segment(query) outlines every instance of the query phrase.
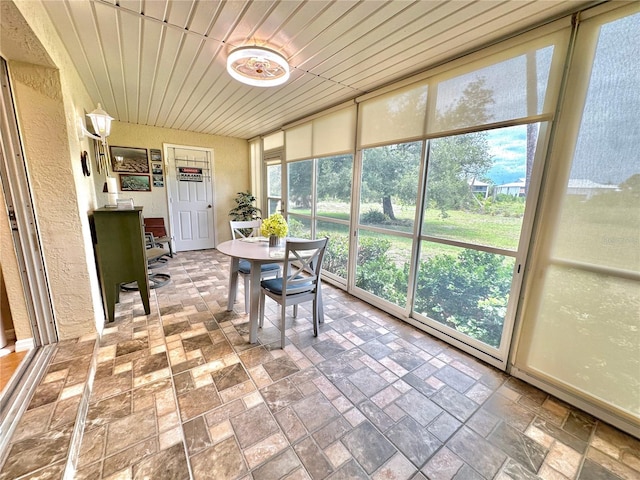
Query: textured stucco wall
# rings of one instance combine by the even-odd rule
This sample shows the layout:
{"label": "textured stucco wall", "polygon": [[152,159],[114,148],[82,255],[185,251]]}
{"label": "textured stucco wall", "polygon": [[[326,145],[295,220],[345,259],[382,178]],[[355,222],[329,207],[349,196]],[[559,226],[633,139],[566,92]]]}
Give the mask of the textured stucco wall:
{"label": "textured stucco wall", "polygon": [[94,313],[92,308],[90,282],[77,197],[77,193],[72,166],[58,70],[19,62],[11,62],[10,69],[28,168],[37,220],[58,332],[61,339],[77,337],[95,331]]}
{"label": "textured stucco wall", "polygon": [[59,338],[73,338],[93,333],[102,328],[104,319],[87,214],[95,207],[96,203],[92,177],[83,177],[80,162],[80,151],[90,149],[88,141],[79,141],[77,137],[76,119],[94,106],[55,30],[41,2],[25,0],[3,0],[3,26],[7,15],[14,16],[11,49],[2,52],[8,62],[22,141],[30,179],[34,204]]}
{"label": "textured stucco wall", "polygon": [[[163,161],[165,161],[163,144],[174,144],[178,145],[209,148],[213,149],[214,187],[214,203],[217,241],[221,242],[231,238],[228,213],[235,204],[233,200],[237,192],[244,191],[250,188],[250,174],[249,145],[246,140],[230,137],[210,135],[171,129],[117,122],[113,122],[108,144],[118,146],[158,149],[163,152]],[[144,207],[144,215],[149,217],[162,216],[168,221],[166,174],[165,170],[165,188],[152,188],[152,192],[131,192],[121,193],[120,197],[133,198],[135,204]],[[106,194],[101,194],[105,175],[96,178],[98,195],[98,203],[106,203]]]}

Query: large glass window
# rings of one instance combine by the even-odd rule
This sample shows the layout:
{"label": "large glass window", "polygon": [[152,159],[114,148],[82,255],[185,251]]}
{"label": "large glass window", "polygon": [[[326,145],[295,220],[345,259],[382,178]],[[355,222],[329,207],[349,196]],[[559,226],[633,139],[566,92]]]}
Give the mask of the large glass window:
{"label": "large glass window", "polygon": [[407,307],[408,284],[420,173],[420,168],[423,142],[412,142],[366,149],[362,151],[362,167],[359,223],[356,268],[356,286],[403,309]]}
{"label": "large glass window", "polygon": [[360,202],[360,224],[367,226],[412,233],[415,219],[417,195],[418,191],[422,142],[405,143],[372,148],[363,150],[362,155],[362,176]]}
{"label": "large glass window", "polygon": [[[510,332],[513,318],[509,316],[514,309],[509,309],[510,295],[515,273],[515,266],[525,214],[526,200],[539,129],[538,123],[445,137],[428,141],[428,163],[423,214],[421,252],[416,283],[414,311],[417,315],[426,317],[425,321],[466,342],[471,341],[493,354],[504,345],[503,337]],[[458,108],[453,108],[448,114],[458,116]]]}
{"label": "large glass window", "polygon": [[282,169],[280,163],[271,163],[271,162],[266,165],[267,195],[267,216],[280,211],[282,207],[281,202]]}
{"label": "large glass window", "polygon": [[351,205],[351,194],[353,159],[351,155],[338,155],[329,157],[292,162],[288,162],[288,214],[290,229],[290,235],[302,238],[320,238],[326,236],[330,238],[322,269],[337,278],[346,281],[348,270],[349,242],[349,224]]}
{"label": "large glass window", "polygon": [[[357,109],[352,106],[286,129],[287,211],[292,235],[311,238],[330,236],[325,268],[329,278],[336,279],[354,293],[394,313],[408,316],[462,347],[482,352],[482,358],[505,365],[529,240],[521,237],[532,230],[535,202],[542,177],[541,148],[546,148],[557,102],[570,30],[560,22],[545,27],[546,34],[529,33],[527,40],[497,46],[456,61],[398,89],[360,99]],[[354,179],[353,155],[343,155],[357,136],[357,175]],[[357,205],[351,204],[351,191],[358,192]]]}
{"label": "large glass window", "polygon": [[307,160],[305,161],[292,162],[287,165],[288,177],[288,211],[289,215],[294,214],[304,215],[311,218],[311,212],[313,197],[313,192],[312,188],[313,180],[313,160]]}
{"label": "large glass window", "polygon": [[433,140],[429,142],[429,166],[428,170],[425,208],[423,218],[423,234],[434,237],[515,251],[518,246],[524,216],[526,195],[530,181],[527,172],[531,172],[535,149],[527,149],[528,144],[535,145],[539,125],[533,124],[472,133]]}

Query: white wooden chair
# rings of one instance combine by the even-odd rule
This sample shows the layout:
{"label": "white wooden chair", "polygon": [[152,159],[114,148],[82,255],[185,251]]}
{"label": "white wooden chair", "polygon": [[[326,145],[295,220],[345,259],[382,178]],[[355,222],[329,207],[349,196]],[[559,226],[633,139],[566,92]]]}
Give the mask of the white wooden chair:
{"label": "white wooden chair", "polygon": [[287,241],[285,251],[283,272],[288,272],[280,278],[264,280],[261,283],[261,289],[259,311],[259,324],[262,328],[264,322],[265,296],[270,297],[281,305],[280,321],[281,339],[281,348],[285,347],[285,313],[287,305],[294,305],[293,316],[297,318],[297,308],[298,304],[309,301],[313,301],[313,314],[314,336],[318,335],[318,326],[321,316],[321,265],[329,238],[316,240]]}
{"label": "white wooden chair", "polygon": [[[251,221],[229,221],[233,239],[254,237],[259,236],[259,232],[261,224],[261,220],[255,220]],[[251,265],[249,261],[240,258],[238,271],[243,276],[244,284],[245,311],[248,315],[250,311],[250,273]],[[261,279],[276,278],[280,276],[281,268],[280,264],[274,263],[261,265]]]}

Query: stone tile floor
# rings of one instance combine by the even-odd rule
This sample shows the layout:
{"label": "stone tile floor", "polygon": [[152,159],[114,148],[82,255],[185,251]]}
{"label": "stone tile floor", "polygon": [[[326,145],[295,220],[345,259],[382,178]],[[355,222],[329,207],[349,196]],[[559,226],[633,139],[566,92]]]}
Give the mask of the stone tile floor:
{"label": "stone tile floor", "polygon": [[[284,350],[271,347],[279,343],[279,331],[267,321],[256,345],[248,344],[248,319],[244,313],[226,312],[228,259],[214,250],[180,253],[162,269],[171,273],[172,282],[152,293],[152,315],[144,316],[138,292],[122,293],[115,323],[107,325],[101,338],[62,342],[14,435],[0,479],[49,479],[64,478],[91,479],[335,479],[429,479],[433,480],[516,479],[640,479],[640,441],[393,318],[329,285],[323,290],[326,321],[314,339],[309,309],[302,305],[297,319],[287,319],[288,344]],[[73,454],[73,428],[77,421],[82,433],[78,456]],[[267,305],[268,318],[277,324],[278,310],[274,302]],[[92,386],[87,409],[79,408],[86,385]],[[235,310],[244,310],[241,298]]]}

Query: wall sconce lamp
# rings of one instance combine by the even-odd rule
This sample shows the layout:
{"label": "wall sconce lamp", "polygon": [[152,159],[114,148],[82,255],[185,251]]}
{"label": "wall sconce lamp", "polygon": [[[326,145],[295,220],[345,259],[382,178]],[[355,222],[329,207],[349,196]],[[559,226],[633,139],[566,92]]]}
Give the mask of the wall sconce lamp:
{"label": "wall sconce lamp", "polygon": [[103,146],[106,146],[106,137],[110,136],[111,121],[114,119],[106,112],[102,108],[99,102],[97,108],[86,116],[91,119],[93,128],[96,134],[90,133],[86,128],[81,118],[78,120],[80,133],[79,136],[81,139],[86,136],[102,142]]}
{"label": "wall sconce lamp", "polygon": [[277,86],[283,84],[289,79],[290,73],[290,68],[286,59],[279,53],[268,48],[256,46],[242,46],[231,51],[227,59],[227,70],[231,77],[241,82],[252,86],[263,87]]}

